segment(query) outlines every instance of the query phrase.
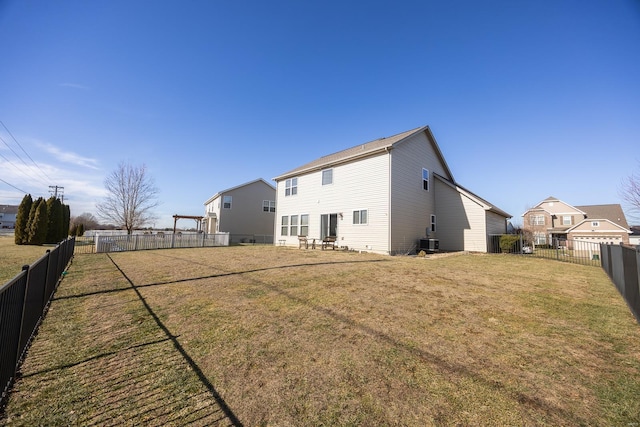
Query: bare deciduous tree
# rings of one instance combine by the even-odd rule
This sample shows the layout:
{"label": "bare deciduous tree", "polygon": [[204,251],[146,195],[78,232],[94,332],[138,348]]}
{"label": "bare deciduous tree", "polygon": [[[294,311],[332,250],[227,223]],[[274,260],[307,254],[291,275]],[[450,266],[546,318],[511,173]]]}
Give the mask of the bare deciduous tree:
{"label": "bare deciduous tree", "polygon": [[80,215],[71,219],[71,223],[75,225],[83,224],[86,230],[92,230],[99,229],[100,225],[97,218],[93,214],[85,212]]}
{"label": "bare deciduous tree", "polygon": [[640,168],[639,171],[632,174],[623,180],[619,192],[621,198],[622,198],[629,209],[630,215],[635,219],[640,220]]}
{"label": "bare deciduous tree", "polygon": [[158,190],[155,186],[152,178],[148,175],[146,165],[134,166],[123,161],[105,180],[107,195],[104,201],[97,205],[97,213],[102,218],[123,227],[127,230],[127,234],[131,234],[133,229],[138,228],[155,219],[152,210],[160,204],[157,198]]}

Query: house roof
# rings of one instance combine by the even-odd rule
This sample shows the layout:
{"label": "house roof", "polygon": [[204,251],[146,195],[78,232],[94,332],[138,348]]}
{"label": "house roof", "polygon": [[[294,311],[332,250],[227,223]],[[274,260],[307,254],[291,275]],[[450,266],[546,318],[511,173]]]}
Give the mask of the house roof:
{"label": "house roof", "polygon": [[512,218],[512,215],[509,214],[493,205],[484,199],[478,196],[472,192],[465,188],[455,183],[450,181],[436,173],[434,173],[434,176],[444,183],[455,189],[459,192],[465,195],[480,205],[486,210],[493,212],[506,218]]}
{"label": "house roof", "polygon": [[[588,223],[594,221],[611,224],[614,228],[627,233],[628,234],[632,234],[631,230],[620,225],[608,219],[599,218],[595,218],[591,219],[587,218],[565,231],[568,233],[580,228],[583,224]],[[597,231],[611,232],[612,230],[608,229],[604,230],[600,230]],[[591,232],[596,231],[592,229]]]}
{"label": "house roof", "polygon": [[428,138],[431,142],[447,174],[453,181],[453,177],[439,148],[435,139],[428,126],[418,127],[392,136],[381,138],[340,151],[317,159],[276,177],[272,179],[277,181],[297,175],[303,174],[335,165],[351,161],[389,150],[411,137],[421,132],[425,132]]}
{"label": "house roof", "polygon": [[258,179],[242,184],[223,190],[218,192],[203,203],[206,205],[210,203],[215,199],[223,194],[237,189],[243,187],[256,183],[261,181],[262,182],[273,189],[275,192],[275,187],[274,187],[262,178],[258,178]]}
{"label": "house roof", "polygon": [[0,211],[1,213],[10,214],[16,214],[18,213],[19,205],[0,205]]}
{"label": "house roof", "polygon": [[624,213],[620,204],[604,204],[602,205],[596,205],[574,206],[578,209],[585,212],[589,220],[605,219],[626,229],[629,230],[630,228],[626,220]]}
{"label": "house roof", "polygon": [[563,204],[573,209],[582,214],[587,214],[578,207],[572,205],[552,196],[550,196],[540,202],[532,208],[526,210],[521,216],[524,217],[527,213],[531,212],[540,211],[546,212],[551,215],[555,215],[568,214],[566,215],[574,214],[574,212],[561,212],[543,208],[541,205],[548,202],[558,202]]}

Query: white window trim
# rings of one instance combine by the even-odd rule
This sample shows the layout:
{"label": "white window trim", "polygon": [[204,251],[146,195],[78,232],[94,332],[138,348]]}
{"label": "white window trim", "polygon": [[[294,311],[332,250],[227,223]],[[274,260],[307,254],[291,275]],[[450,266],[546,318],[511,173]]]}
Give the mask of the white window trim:
{"label": "white window trim", "polygon": [[[333,168],[329,168],[321,171],[321,182],[322,186],[328,185],[332,185],[333,183]],[[325,172],[329,173],[331,178],[329,182],[325,183]]]}
{"label": "white window trim", "polygon": [[[222,197],[222,208],[225,209],[232,209],[232,201],[233,199],[231,195],[226,195]],[[229,201],[227,202],[225,201],[228,197]],[[226,205],[228,203],[229,206],[227,208]]]}
{"label": "white window trim", "polygon": [[600,224],[599,221],[592,221],[591,224],[592,227],[599,227]]}
{"label": "white window trim", "polygon": [[[369,218],[368,209],[354,209],[352,212],[352,224],[356,226],[365,226],[369,224],[368,219]],[[365,212],[366,217],[366,221],[362,223],[362,212]],[[353,221],[356,211],[358,214],[358,222]]]}
{"label": "white window trim", "polygon": [[286,180],[285,183],[285,197],[297,195],[298,191],[298,179],[296,176],[295,178],[291,178]]}
{"label": "white window trim", "polygon": [[[544,215],[531,215],[530,220],[530,225],[535,226],[541,226],[545,225],[546,220]],[[537,220],[541,218],[542,220],[542,222],[541,223]]]}
{"label": "white window trim", "polygon": [[[572,221],[572,217],[567,215],[566,215],[562,217],[562,224],[565,225],[571,225]],[[568,224],[567,222],[566,220],[568,220]]]}
{"label": "white window trim", "polygon": [[[424,168],[422,168],[422,187],[424,191],[430,191],[430,173],[428,169]],[[426,180],[425,177],[425,171],[426,173]],[[426,189],[425,186],[425,182],[426,184]]]}
{"label": "white window trim", "polygon": [[[291,236],[295,236],[299,235],[298,230],[299,232],[299,215],[291,215],[289,220],[290,228],[289,235]],[[294,224],[294,220],[295,218],[295,222]]]}
{"label": "white window trim", "polygon": [[[269,213],[269,212],[273,213],[276,211],[275,208],[275,201],[269,200],[263,200],[262,211],[265,212]],[[264,209],[267,208],[267,210]]]}
{"label": "white window trim", "polygon": [[435,214],[431,214],[430,217],[430,230],[435,233],[437,229],[436,216]]}
{"label": "white window trim", "polygon": [[289,228],[289,217],[287,216],[282,216],[281,219],[281,236],[288,236]]}
{"label": "white window trim", "polygon": [[[300,214],[299,217],[299,235],[301,235],[308,236],[309,232],[309,223],[310,215],[308,214]],[[305,215],[307,220],[306,224],[303,224],[303,217],[305,217]],[[303,227],[306,227],[306,234],[303,233],[302,230]]]}

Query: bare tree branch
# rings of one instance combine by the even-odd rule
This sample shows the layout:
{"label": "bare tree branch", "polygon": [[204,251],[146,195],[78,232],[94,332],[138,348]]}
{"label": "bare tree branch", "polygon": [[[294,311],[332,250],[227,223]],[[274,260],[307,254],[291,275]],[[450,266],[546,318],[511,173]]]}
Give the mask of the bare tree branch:
{"label": "bare tree branch", "polygon": [[632,174],[623,180],[619,192],[620,197],[623,199],[629,210],[630,216],[634,218],[634,220],[640,220],[640,167],[638,172]]}
{"label": "bare tree branch", "polygon": [[128,163],[122,162],[105,180],[104,184],[107,191],[107,195],[104,201],[97,206],[97,213],[102,218],[124,227],[129,235],[134,229],[139,228],[156,219],[152,211],[161,203],[157,200],[158,190],[154,184],[152,178],[147,174],[146,165],[134,166]]}

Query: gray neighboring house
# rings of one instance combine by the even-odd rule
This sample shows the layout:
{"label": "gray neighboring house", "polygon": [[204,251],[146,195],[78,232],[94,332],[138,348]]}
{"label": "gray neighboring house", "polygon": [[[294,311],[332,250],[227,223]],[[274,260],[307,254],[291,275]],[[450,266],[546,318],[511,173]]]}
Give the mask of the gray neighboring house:
{"label": "gray neighboring house", "polygon": [[311,239],[336,238],[336,246],[385,254],[409,253],[430,239],[439,241],[439,250],[487,252],[489,235],[505,234],[508,214],[460,185],[456,182],[429,127],[425,126],[394,135],[368,142],[318,159],[273,178],[277,184],[277,223],[274,232],[276,243],[291,246],[298,245],[298,236],[304,235]]}
{"label": "gray neighboring house", "polygon": [[262,178],[218,192],[204,203],[205,211],[202,230],[207,233],[225,232],[230,233],[230,243],[248,242],[252,240],[269,243],[273,242],[273,232],[276,207],[275,202],[276,192],[275,188]]}
{"label": "gray neighboring house", "polygon": [[17,205],[0,205],[0,229],[14,229],[19,206]]}

